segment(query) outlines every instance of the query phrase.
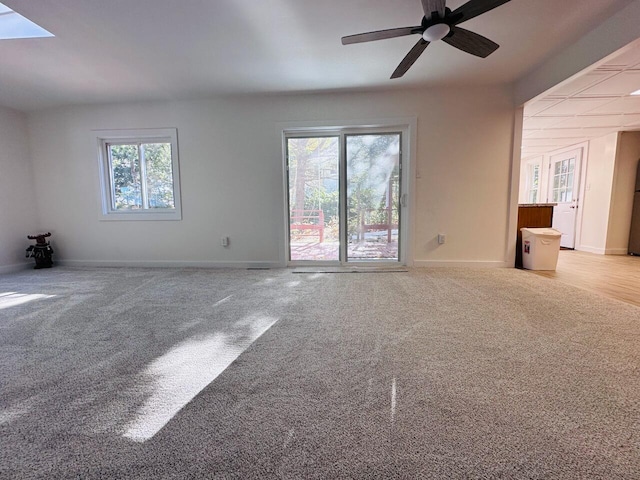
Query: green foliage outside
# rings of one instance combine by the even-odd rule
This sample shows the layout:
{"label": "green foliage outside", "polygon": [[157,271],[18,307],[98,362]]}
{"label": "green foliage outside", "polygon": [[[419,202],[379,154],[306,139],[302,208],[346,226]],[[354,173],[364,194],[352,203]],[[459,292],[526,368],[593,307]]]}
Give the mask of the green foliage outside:
{"label": "green foliage outside", "polygon": [[[388,190],[391,185],[391,223],[398,225],[399,209],[399,163],[399,137],[396,133],[387,135],[352,135],[347,137],[348,217],[348,229],[350,235],[358,234],[361,223],[372,224],[388,224]],[[338,239],[339,209],[338,161],[338,137],[316,137],[314,138],[296,138],[288,140],[290,205],[292,217],[295,211],[322,210],[324,214],[327,238]],[[306,223],[313,223],[312,219],[306,219]]]}
{"label": "green foliage outside", "polygon": [[398,162],[399,140],[399,135],[360,135],[347,137],[347,166],[348,188],[347,194],[348,202],[348,235],[357,235],[361,224],[388,224],[388,196],[391,192],[390,204],[391,224],[398,224],[399,210],[399,166]]}
{"label": "green foliage outside", "polygon": [[[338,186],[338,137],[315,137],[313,138],[303,138],[289,139],[288,145],[290,207],[292,216],[301,211],[322,210],[326,224],[336,226],[325,231],[326,238],[338,238],[339,195]],[[312,219],[305,219],[304,223],[317,223]]]}
{"label": "green foliage outside", "polygon": [[[171,145],[167,143],[144,143],[138,148],[138,144],[108,145],[111,156],[111,164],[114,186],[114,203],[113,207],[117,210],[150,209],[174,208],[173,187],[173,177],[171,157]],[[146,170],[146,197],[143,193],[142,184],[142,170],[140,153],[143,157]]]}

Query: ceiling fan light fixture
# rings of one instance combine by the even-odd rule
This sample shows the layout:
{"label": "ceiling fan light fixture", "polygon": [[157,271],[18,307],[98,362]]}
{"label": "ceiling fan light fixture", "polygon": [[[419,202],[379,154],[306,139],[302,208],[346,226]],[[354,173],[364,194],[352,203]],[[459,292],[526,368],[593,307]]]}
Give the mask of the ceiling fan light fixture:
{"label": "ceiling fan light fixture", "polygon": [[422,35],[424,40],[428,42],[434,42],[442,39],[450,33],[451,29],[449,25],[445,23],[437,23],[439,24],[432,25],[425,30]]}

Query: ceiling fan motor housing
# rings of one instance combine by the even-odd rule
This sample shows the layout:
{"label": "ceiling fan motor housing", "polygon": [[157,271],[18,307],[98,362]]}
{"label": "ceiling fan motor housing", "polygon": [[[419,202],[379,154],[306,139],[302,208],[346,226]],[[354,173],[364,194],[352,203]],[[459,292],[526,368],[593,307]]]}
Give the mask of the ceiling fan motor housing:
{"label": "ceiling fan motor housing", "polygon": [[422,34],[424,40],[428,42],[434,42],[442,39],[451,33],[451,18],[449,18],[451,11],[448,7],[445,10],[444,16],[440,16],[439,12],[435,11],[431,14],[430,18],[423,17],[422,22],[423,31]]}
{"label": "ceiling fan motor housing", "polygon": [[434,42],[442,39],[450,33],[451,29],[449,25],[445,23],[437,23],[426,28],[422,35],[424,40],[430,42]]}

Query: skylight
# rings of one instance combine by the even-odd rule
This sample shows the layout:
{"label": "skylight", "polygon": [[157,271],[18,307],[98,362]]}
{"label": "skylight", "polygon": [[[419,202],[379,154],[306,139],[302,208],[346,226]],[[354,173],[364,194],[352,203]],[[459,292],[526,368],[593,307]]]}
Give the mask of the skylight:
{"label": "skylight", "polygon": [[53,37],[54,35],[18,13],[1,3],[0,4],[0,40],[7,39],[38,38],[49,37]]}

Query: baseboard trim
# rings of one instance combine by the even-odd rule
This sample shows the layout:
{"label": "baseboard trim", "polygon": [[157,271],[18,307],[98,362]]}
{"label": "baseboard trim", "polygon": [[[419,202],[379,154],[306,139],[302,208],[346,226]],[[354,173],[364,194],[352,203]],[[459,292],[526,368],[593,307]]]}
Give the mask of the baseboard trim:
{"label": "baseboard trim", "polygon": [[20,264],[16,264],[4,266],[0,266],[0,274],[3,274],[12,273],[24,270],[31,268],[33,268],[34,264],[32,263],[18,263]]}
{"label": "baseboard trim", "polygon": [[627,255],[628,253],[628,249],[626,248],[612,248],[610,249],[606,249],[605,252],[606,255]]}
{"label": "baseboard trim", "polygon": [[603,248],[584,246],[580,245],[582,246],[576,246],[575,250],[582,251],[589,253],[599,254],[604,255],[607,251]]}
{"label": "baseboard trim", "polygon": [[[258,269],[265,268],[287,268],[280,262],[270,262],[266,261],[246,262],[236,261],[222,262],[200,261],[104,261],[68,260],[55,260],[54,265],[74,267],[121,267],[144,268],[232,268],[239,269],[254,268]],[[437,260],[417,260],[413,262],[412,266],[417,268],[432,267],[489,268],[511,268],[514,266],[507,262],[501,261],[459,261]],[[29,265],[22,265],[19,269],[25,268]],[[0,267],[0,273],[2,273],[2,267]]]}
{"label": "baseboard trim", "polygon": [[474,268],[511,268],[514,266],[507,262],[501,261],[451,261],[429,260],[416,260],[412,265],[419,268],[428,267],[451,267]]}
{"label": "baseboard trim", "polygon": [[53,265],[57,265],[73,267],[122,267],[145,268],[232,268],[236,269],[257,268],[284,268],[280,262],[232,262],[190,261],[96,261],[74,260],[58,260]]}

